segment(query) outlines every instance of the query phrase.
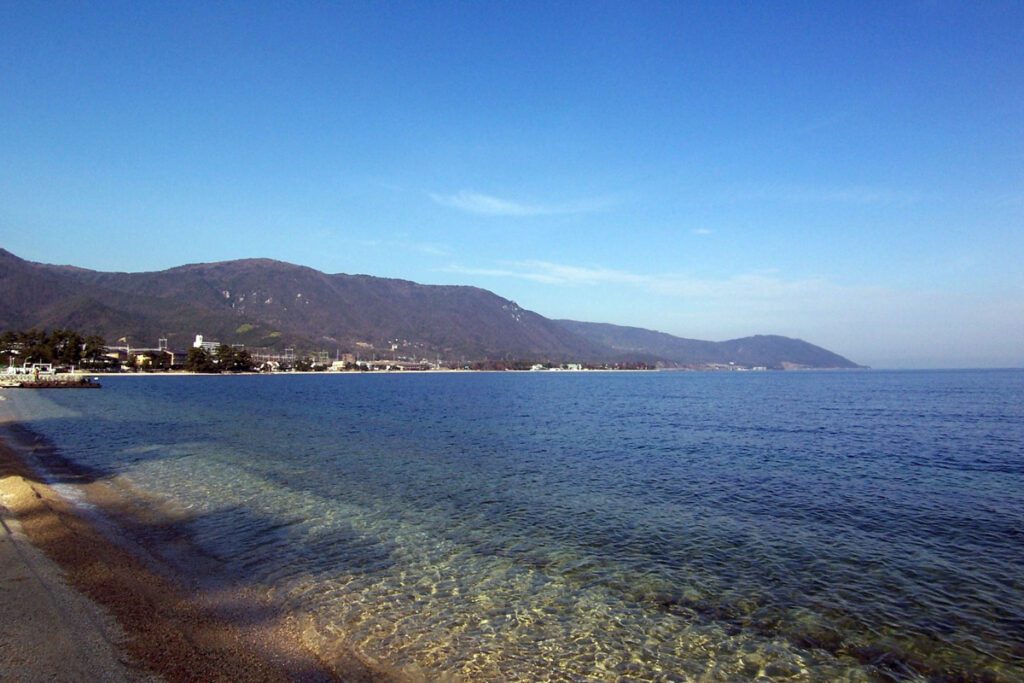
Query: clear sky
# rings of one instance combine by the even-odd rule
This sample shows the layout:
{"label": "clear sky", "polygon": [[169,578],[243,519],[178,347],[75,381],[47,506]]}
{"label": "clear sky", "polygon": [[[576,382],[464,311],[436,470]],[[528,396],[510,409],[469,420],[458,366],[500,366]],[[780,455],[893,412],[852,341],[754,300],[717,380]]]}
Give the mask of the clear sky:
{"label": "clear sky", "polygon": [[185,263],[266,256],[325,270],[485,287],[544,315],[647,327],[689,337],[719,340],[763,332],[799,337],[875,367],[1024,366],[1024,2],[754,2],[164,3],[0,2],[0,245],[27,259],[107,270],[157,270]]}

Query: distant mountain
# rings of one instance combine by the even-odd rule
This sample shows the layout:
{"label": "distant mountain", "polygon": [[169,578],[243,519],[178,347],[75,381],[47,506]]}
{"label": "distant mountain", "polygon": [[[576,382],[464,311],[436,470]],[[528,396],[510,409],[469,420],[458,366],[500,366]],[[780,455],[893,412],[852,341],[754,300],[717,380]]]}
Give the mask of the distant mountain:
{"label": "distant mountain", "polygon": [[738,364],[777,367],[858,367],[848,360],[805,342],[779,337],[756,337],[719,343],[687,340],[648,330],[547,319],[489,291],[469,286],[436,286],[363,275],[327,274],[305,267],[267,259],[253,259],[190,265],[149,273],[111,273],[30,262],[0,248],[0,329],[71,327],[87,334],[100,334],[111,343],[123,337],[138,346],[152,346],[162,336],[177,350],[189,346],[196,333],[217,341],[260,347],[390,352],[394,344],[403,355],[452,359],[606,362],[646,361],[671,366],[734,362]]}
{"label": "distant mountain", "polygon": [[863,367],[839,355],[804,341],[776,335],[759,335],[720,342],[714,342],[682,338],[641,328],[566,320],[556,320],[566,329],[593,342],[627,355],[634,354],[654,357],[682,366],[701,366],[732,363],[743,366],[761,366],[773,368],[855,368]]}
{"label": "distant mountain", "polygon": [[574,334],[554,322],[481,288],[461,286],[428,286],[402,280],[343,274],[329,275],[304,267],[266,259],[188,265],[158,272],[142,273],[110,273],[28,262],[0,248],[0,329],[65,326],[104,336],[110,342],[126,336],[135,345],[154,345],[159,337],[167,337],[173,349],[188,347],[197,332],[209,339],[253,346],[390,350],[395,343],[412,355],[475,359],[524,358],[542,360],[598,359],[606,355],[608,350]]}

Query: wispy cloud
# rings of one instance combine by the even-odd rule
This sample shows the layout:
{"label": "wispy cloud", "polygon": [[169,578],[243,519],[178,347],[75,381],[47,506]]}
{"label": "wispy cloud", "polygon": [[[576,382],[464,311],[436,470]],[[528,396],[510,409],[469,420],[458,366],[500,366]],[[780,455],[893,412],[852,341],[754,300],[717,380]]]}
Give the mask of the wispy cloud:
{"label": "wispy cloud", "polygon": [[537,260],[503,262],[497,268],[471,268],[454,265],[444,269],[449,272],[490,277],[515,278],[554,286],[571,287],[594,287],[604,285],[627,287],[646,294],[674,299],[688,307],[723,312],[728,311],[739,319],[762,319],[769,314],[792,313],[825,315],[830,314],[836,301],[855,299],[877,301],[892,293],[883,288],[871,286],[851,287],[838,284],[824,278],[786,278],[773,269],[738,274],[723,278],[700,277],[683,274],[646,274],[595,266],[584,267]]}
{"label": "wispy cloud", "polygon": [[544,204],[524,203],[464,190],[450,195],[429,193],[430,199],[439,205],[470,213],[485,215],[519,217],[549,215],[561,215],[593,212],[602,209],[608,203],[603,201],[589,201],[555,204]]}
{"label": "wispy cloud", "polygon": [[593,286],[611,284],[632,286],[653,293],[679,298],[688,298],[712,301],[784,299],[790,296],[806,299],[809,292],[826,290],[830,285],[823,279],[787,280],[770,271],[752,272],[719,279],[702,278],[679,274],[662,274],[648,275],[601,267],[584,267],[539,260],[505,262],[498,268],[470,268],[454,265],[445,269],[450,272],[497,277],[510,277],[559,286]]}
{"label": "wispy cloud", "polygon": [[592,268],[567,265],[537,260],[504,263],[502,268],[469,268],[456,265],[449,266],[446,271],[474,275],[518,278],[546,284],[573,286],[607,284],[623,284],[638,285],[644,283],[645,277],[624,271],[602,268]]}
{"label": "wispy cloud", "polygon": [[693,235],[704,236],[713,234],[713,230],[706,228],[698,228],[691,231]]}
{"label": "wispy cloud", "polygon": [[[445,270],[466,274],[521,279],[558,287],[591,289],[611,284],[617,291],[630,290],[627,299],[639,302],[656,302],[657,320],[634,318],[628,323],[700,338],[731,338],[757,333],[776,333],[797,336],[832,349],[859,362],[892,367],[933,366],[1019,366],[1024,355],[1024,293],[1019,288],[1009,292],[961,293],[892,288],[876,284],[845,284],[821,277],[789,278],[773,269],[716,278],[674,274],[645,274],[596,266],[585,267],[535,260],[498,263],[496,268],[469,268],[453,265]],[[594,298],[583,292],[582,299]]]}

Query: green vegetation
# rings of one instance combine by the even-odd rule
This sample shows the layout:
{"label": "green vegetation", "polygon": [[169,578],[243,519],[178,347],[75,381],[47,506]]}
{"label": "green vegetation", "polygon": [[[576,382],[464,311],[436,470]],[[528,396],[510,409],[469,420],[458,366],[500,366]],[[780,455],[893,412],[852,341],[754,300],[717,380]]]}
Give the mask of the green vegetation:
{"label": "green vegetation", "polygon": [[185,362],[185,369],[191,372],[198,372],[202,373],[213,372],[217,372],[218,368],[209,354],[201,348],[194,347],[189,349]]}
{"label": "green vegetation", "polygon": [[245,334],[255,329],[254,325],[248,323],[244,323],[235,329],[236,334]]}
{"label": "green vegetation", "polygon": [[51,363],[56,365],[97,367],[106,364],[104,338],[95,335],[83,336],[74,330],[56,329],[51,331],[32,329],[27,331],[7,331],[0,334],[0,362],[5,361],[10,364],[17,365],[36,363]]}
{"label": "green vegetation", "polygon": [[227,345],[223,344],[218,347],[215,357],[216,362],[222,371],[231,372],[247,372],[253,370],[253,362],[248,351],[241,349],[236,349]]}
{"label": "green vegetation", "polygon": [[247,372],[253,370],[254,364],[249,353],[244,350],[236,349],[222,343],[212,355],[203,349],[194,347],[189,350],[185,363],[185,369],[192,372],[210,373],[233,372]]}

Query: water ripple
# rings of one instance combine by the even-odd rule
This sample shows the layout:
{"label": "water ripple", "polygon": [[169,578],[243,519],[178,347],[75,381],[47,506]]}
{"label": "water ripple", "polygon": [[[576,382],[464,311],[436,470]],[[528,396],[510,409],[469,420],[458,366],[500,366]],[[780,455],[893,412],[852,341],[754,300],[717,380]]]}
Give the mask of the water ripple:
{"label": "water ripple", "polygon": [[49,438],[75,466],[121,476],[189,513],[181,529],[230,576],[263,586],[304,619],[326,659],[349,647],[415,675],[436,679],[551,681],[912,680],[1024,681],[1024,372],[966,373],[629,374],[169,379],[108,382],[103,392],[71,392],[40,399],[32,428]]}

